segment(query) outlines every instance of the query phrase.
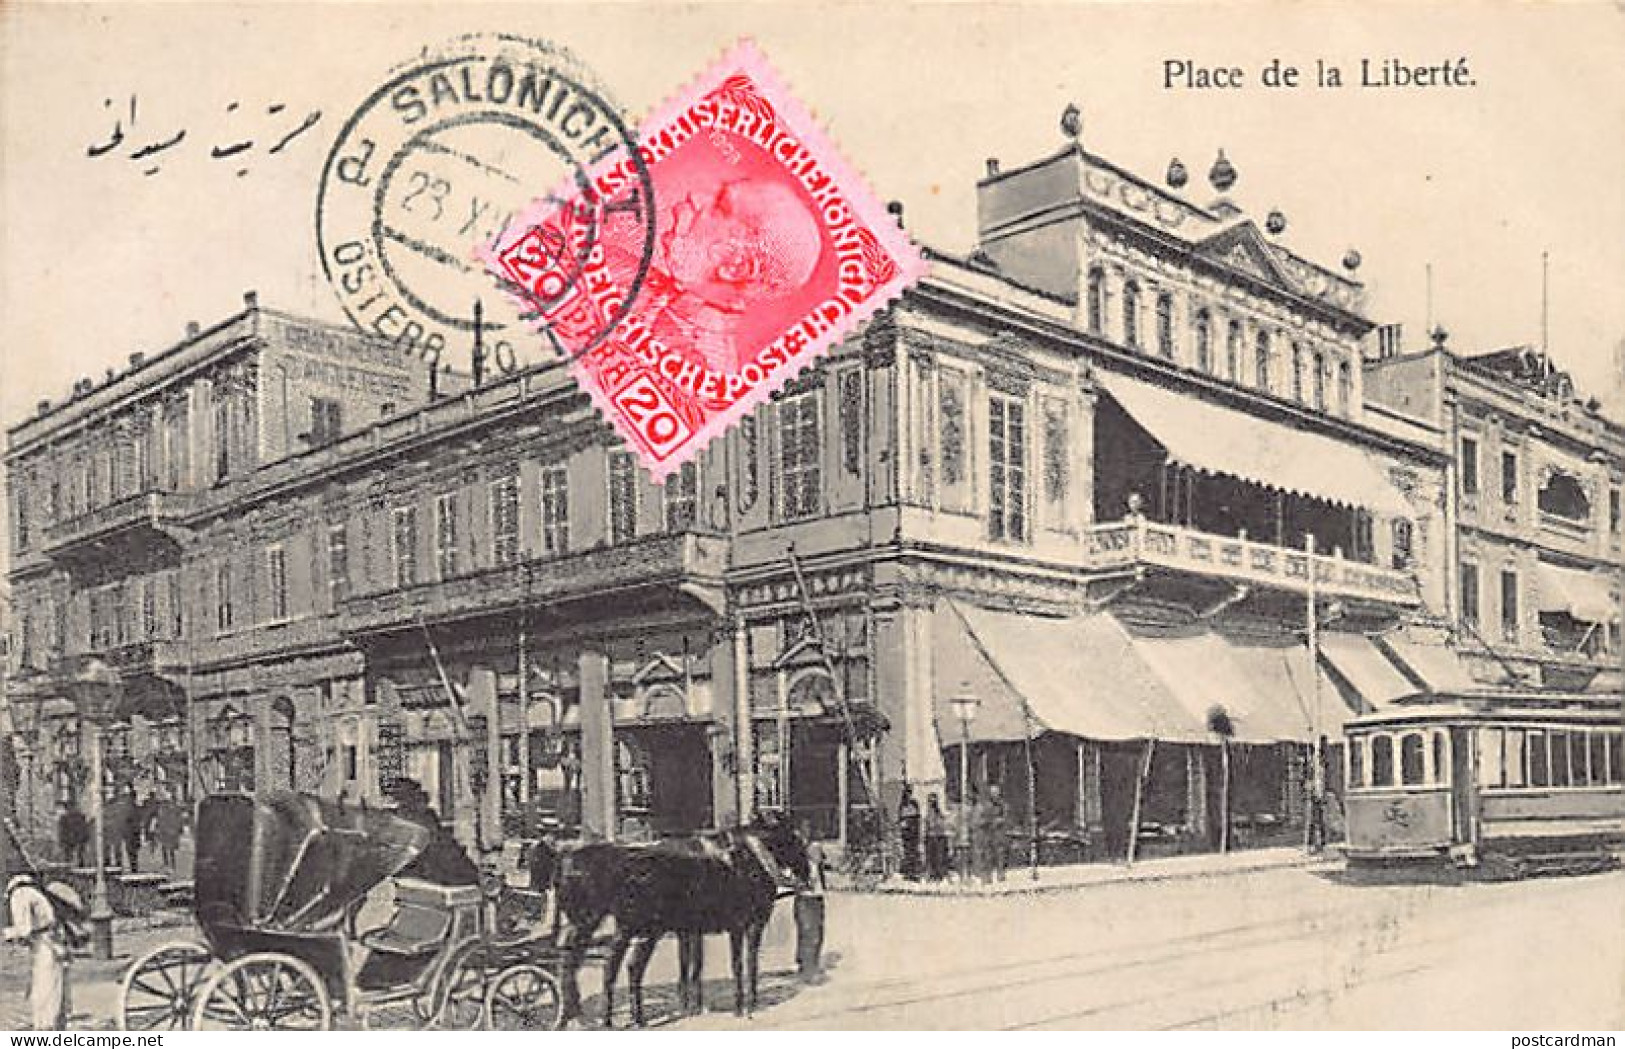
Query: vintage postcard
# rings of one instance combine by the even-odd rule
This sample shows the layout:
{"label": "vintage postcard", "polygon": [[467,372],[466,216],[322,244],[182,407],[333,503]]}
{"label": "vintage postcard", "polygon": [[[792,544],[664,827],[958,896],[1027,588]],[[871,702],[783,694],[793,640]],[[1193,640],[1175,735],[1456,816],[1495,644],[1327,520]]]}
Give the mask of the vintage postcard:
{"label": "vintage postcard", "polygon": [[1155,1031],[1493,1031],[1521,1046],[1606,1046],[1625,1025],[1625,236],[1625,13],[1612,4],[1048,3],[224,3],[201,5],[13,3],[0,9],[0,868],[0,1028],[17,1031],[1092,1030],[1129,1042]]}

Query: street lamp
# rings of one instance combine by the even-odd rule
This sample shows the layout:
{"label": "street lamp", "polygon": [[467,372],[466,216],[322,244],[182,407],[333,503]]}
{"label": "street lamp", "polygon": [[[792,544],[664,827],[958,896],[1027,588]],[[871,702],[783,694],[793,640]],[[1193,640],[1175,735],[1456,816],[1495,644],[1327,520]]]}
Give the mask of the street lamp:
{"label": "street lamp", "polygon": [[968,750],[970,739],[970,726],[976,715],[980,702],[979,697],[971,691],[967,682],[949,701],[961,727],[960,768],[960,806],[959,837],[961,880],[968,882],[968,860],[970,849],[970,811]]}
{"label": "street lamp", "polygon": [[113,916],[108,889],[105,852],[105,807],[103,757],[103,731],[116,715],[122,692],[122,685],[117,671],[99,659],[87,660],[65,683],[81,719],[91,726],[91,757],[90,780],[93,789],[94,811],[94,858],[95,880],[89,920],[94,957],[111,960],[113,954],[112,931]]}

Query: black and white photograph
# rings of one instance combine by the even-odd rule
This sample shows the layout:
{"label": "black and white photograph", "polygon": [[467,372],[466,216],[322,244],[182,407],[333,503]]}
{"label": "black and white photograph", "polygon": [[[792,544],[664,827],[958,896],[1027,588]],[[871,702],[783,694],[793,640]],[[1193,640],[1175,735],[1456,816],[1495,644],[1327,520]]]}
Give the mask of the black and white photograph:
{"label": "black and white photograph", "polygon": [[0,5],[0,917],[0,1031],[1484,1031],[1625,1031],[1625,8],[1609,3],[1042,2],[24,3]]}

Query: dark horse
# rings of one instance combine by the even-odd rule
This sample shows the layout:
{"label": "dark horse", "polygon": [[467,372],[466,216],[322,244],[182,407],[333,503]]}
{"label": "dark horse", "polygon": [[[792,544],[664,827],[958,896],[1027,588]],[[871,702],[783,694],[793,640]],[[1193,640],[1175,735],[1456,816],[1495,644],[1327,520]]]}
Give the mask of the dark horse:
{"label": "dark horse", "polygon": [[605,1026],[613,1024],[613,990],[628,949],[637,942],[628,967],[633,1025],[643,1026],[642,978],[656,944],[667,932],[678,934],[680,947],[679,998],[686,1013],[701,1008],[701,936],[725,931],[730,937],[736,1014],[748,1014],[756,1007],[760,940],[787,874],[803,884],[810,873],[806,847],[788,825],[778,820],[761,820],[748,827],[722,831],[696,839],[645,846],[589,844],[563,854],[558,871],[558,910],[570,923],[565,1003],[567,1017],[581,1014],[577,976],[589,944],[606,917],[613,917],[615,929],[604,974]]}

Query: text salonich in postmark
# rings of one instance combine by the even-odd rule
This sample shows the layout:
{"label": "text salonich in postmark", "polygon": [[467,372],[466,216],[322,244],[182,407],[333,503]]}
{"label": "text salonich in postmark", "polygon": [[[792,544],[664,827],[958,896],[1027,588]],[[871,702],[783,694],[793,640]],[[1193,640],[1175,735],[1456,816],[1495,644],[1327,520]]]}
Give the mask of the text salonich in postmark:
{"label": "text salonich in postmark", "polygon": [[[924,274],[926,262],[751,44],[735,47],[641,127],[636,156],[613,156],[592,168],[590,186],[572,183],[526,208],[478,255],[556,354],[570,358],[573,375],[657,480],[662,479]],[[653,187],[653,258],[646,258],[645,205],[636,199]]]}

